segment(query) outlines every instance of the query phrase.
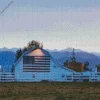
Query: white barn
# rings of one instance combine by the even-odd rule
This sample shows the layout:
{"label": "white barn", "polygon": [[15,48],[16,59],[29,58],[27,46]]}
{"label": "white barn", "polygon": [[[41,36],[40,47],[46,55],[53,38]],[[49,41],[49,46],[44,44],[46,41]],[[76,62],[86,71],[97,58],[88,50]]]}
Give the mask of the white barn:
{"label": "white barn", "polygon": [[57,64],[56,63],[51,55],[45,50],[40,48],[34,47],[36,48],[33,48],[25,52],[14,65],[15,69],[15,80],[18,81],[27,81],[38,82],[46,80],[47,81],[71,81],[72,78],[69,78],[73,75],[71,75],[74,71],[63,66],[60,66]]}

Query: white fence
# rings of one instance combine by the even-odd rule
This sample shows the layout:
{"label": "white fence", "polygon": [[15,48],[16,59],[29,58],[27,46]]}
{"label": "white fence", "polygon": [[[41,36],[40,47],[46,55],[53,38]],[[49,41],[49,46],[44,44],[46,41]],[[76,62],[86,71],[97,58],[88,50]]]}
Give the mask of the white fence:
{"label": "white fence", "polygon": [[9,73],[5,72],[7,73],[1,72],[0,75],[0,82],[11,82],[15,81],[15,77],[14,73]]}
{"label": "white fence", "polygon": [[[83,73],[72,73],[63,77],[62,78],[63,81],[68,82],[72,82],[77,81],[82,82],[86,80],[86,81],[95,82],[100,82],[100,72],[95,73],[89,72],[91,73],[87,73],[89,74],[87,75]],[[9,73],[5,72],[7,73],[1,72],[0,73],[0,82],[13,82],[17,81],[15,82],[19,81],[15,79],[15,74],[13,73]],[[34,79],[24,79],[22,78],[18,80],[21,82],[34,82],[35,81],[35,77]],[[53,81],[58,81],[54,79]],[[47,79],[46,79],[47,81],[49,80]],[[20,76],[19,74],[18,76]]]}

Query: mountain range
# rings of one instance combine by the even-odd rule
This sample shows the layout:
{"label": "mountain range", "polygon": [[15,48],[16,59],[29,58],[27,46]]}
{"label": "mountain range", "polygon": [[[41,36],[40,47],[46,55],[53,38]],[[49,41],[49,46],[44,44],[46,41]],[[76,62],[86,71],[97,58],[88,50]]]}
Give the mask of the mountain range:
{"label": "mountain range", "polygon": [[[78,62],[82,62],[83,63],[87,61],[89,62],[89,68],[94,67],[96,65],[100,64],[100,57],[97,56],[91,53],[83,52],[75,52],[76,61]],[[60,52],[62,51],[58,51],[56,52],[50,52],[53,57],[55,58],[56,62],[60,64],[60,65],[64,65],[63,64],[66,60],[70,60],[71,55],[72,57],[72,52],[64,51]]]}
{"label": "mountain range", "polygon": [[[12,64],[14,63],[15,59],[16,51],[20,48],[10,48],[12,49],[5,48],[0,48],[0,65],[4,67],[2,68],[6,71],[11,71]],[[80,62],[85,63],[83,62],[88,61],[89,63],[89,68],[94,67],[96,65],[100,64],[100,53],[93,52],[91,53],[78,49],[75,49],[75,56],[77,61]],[[47,48],[47,51],[49,51],[52,56],[59,65],[63,65],[63,63],[67,60],[69,60],[72,55],[73,48],[66,48],[68,49],[60,50],[56,50],[58,49],[53,50],[49,50]]]}

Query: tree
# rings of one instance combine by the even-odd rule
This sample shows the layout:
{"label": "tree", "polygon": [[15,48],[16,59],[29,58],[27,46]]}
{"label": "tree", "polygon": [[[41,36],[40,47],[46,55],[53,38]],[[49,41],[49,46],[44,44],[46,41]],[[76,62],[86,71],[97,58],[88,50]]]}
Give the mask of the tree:
{"label": "tree", "polygon": [[100,64],[98,64],[97,66],[96,64],[97,72],[100,72]]}
{"label": "tree", "polygon": [[71,62],[76,62],[76,58],[74,57],[70,57]]}
{"label": "tree", "polygon": [[85,62],[84,63],[84,70],[90,70],[88,69],[89,63],[88,61],[87,61]]}
{"label": "tree", "polygon": [[76,62],[75,51],[75,49],[73,47],[72,57],[70,57],[71,62]]}
{"label": "tree", "polygon": [[16,57],[15,61],[17,61],[23,53],[24,52],[20,49],[16,51]]}
{"label": "tree", "polygon": [[15,69],[13,68],[15,68],[14,65],[12,65],[11,72],[14,72]]}
{"label": "tree", "polygon": [[23,53],[29,49],[26,47],[24,47],[22,51],[23,51]]}
{"label": "tree", "polygon": [[64,62],[64,66],[66,66],[66,68],[69,64],[69,60],[66,60],[66,62]]}
{"label": "tree", "polygon": [[41,43],[41,47],[43,50],[43,43]]}
{"label": "tree", "polygon": [[40,47],[41,48],[40,42],[33,40],[30,42],[29,42],[27,47],[25,48],[29,49],[35,47]]}
{"label": "tree", "polygon": [[32,42],[29,42],[27,46],[22,49],[17,50],[16,54],[16,58],[15,61],[17,61],[24,52],[34,47],[41,48],[43,48],[43,44],[38,41],[34,40],[30,41]]}

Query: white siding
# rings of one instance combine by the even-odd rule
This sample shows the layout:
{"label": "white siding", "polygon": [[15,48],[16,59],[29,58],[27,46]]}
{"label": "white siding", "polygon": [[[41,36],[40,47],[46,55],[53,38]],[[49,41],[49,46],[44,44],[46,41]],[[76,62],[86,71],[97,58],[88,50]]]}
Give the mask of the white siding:
{"label": "white siding", "polygon": [[68,81],[63,77],[61,76],[64,75],[66,76],[72,73],[68,70],[64,68],[57,66],[51,59],[50,64],[50,72],[23,72],[23,59],[21,59],[17,65],[15,67],[15,77],[18,82],[18,80],[21,81],[19,80],[33,81],[38,81],[36,82],[44,80],[53,81]]}

